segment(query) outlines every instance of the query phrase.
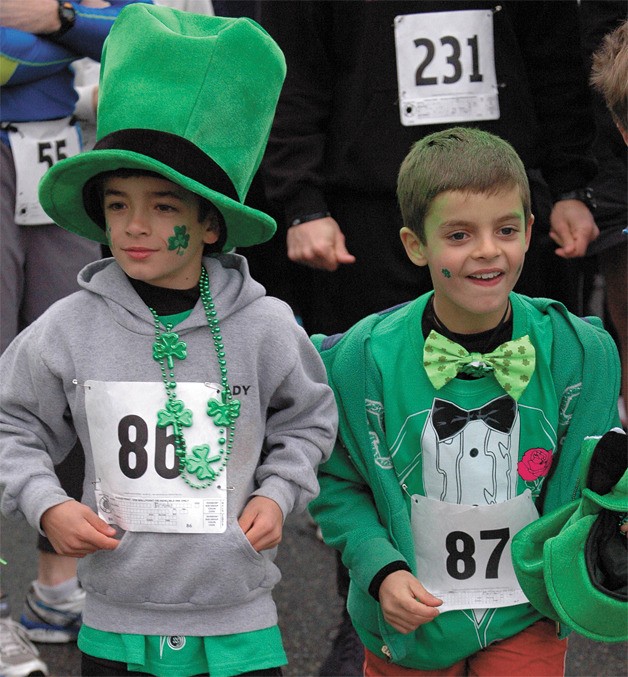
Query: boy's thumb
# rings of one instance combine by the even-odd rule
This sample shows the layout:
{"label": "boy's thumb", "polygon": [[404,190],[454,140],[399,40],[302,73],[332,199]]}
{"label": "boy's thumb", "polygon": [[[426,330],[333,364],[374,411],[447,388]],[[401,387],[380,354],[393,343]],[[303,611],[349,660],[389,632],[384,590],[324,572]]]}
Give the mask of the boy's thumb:
{"label": "boy's thumb", "polygon": [[110,525],[99,517],[96,513],[92,512],[87,518],[87,519],[92,526],[102,534],[110,537],[114,536],[116,532],[115,528]]}

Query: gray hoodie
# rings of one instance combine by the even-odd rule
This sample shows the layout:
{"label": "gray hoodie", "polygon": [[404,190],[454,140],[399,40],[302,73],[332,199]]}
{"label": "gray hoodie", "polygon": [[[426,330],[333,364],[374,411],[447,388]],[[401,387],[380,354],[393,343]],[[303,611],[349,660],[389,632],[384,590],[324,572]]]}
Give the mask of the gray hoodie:
{"label": "gray hoodie", "polygon": [[[288,305],[266,296],[263,287],[250,277],[245,259],[235,253],[202,260],[207,270],[227,356],[229,385],[242,402],[228,468],[227,528],[224,533],[197,534],[126,532],[119,529],[120,544],[114,551],[100,551],[79,561],[79,579],[87,593],[83,621],[90,627],[120,633],[218,635],[250,631],[275,625],[278,615],[270,592],[281,576],[273,561],[277,550],[254,551],[236,520],[252,494],[276,500],[285,515],[303,509],[318,492],[315,467],[330,455],[335,436],[338,415],[322,362],[304,331],[297,324]],[[49,508],[70,499],[61,488],[53,470],[79,438],[87,461],[82,501],[96,511],[94,466],[85,409],[85,382],[161,382],[160,365],[153,359],[154,319],[115,261],[108,259],[90,264],[79,274],[80,291],[58,302],[16,338],[0,359],[2,382],[0,402],[0,479],[5,486],[1,509],[6,516],[23,516],[39,531],[41,515]],[[176,382],[220,382],[220,370],[200,299],[188,318],[175,329],[187,346],[188,359],[176,362]]]}

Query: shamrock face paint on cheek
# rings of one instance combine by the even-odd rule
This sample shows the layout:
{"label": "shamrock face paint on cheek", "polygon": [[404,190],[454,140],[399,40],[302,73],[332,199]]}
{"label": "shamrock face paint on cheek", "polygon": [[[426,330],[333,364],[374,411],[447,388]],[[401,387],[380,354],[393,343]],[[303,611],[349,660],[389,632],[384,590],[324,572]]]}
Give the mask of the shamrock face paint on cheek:
{"label": "shamrock face paint on cheek", "polygon": [[168,251],[176,251],[176,255],[183,256],[184,252],[183,250],[187,249],[190,237],[187,233],[187,227],[184,225],[174,226],[174,235],[168,238]]}
{"label": "shamrock face paint on cheek", "polygon": [[442,275],[446,278],[451,278],[451,273],[447,268],[443,268],[441,271]]}

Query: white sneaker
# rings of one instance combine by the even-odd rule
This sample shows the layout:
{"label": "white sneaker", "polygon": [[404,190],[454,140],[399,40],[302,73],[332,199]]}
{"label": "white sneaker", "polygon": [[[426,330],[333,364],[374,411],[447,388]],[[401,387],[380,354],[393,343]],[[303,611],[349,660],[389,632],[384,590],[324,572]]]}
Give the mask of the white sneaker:
{"label": "white sneaker", "polygon": [[0,618],[0,677],[23,677],[48,676],[48,669],[45,663],[40,659],[38,650],[27,638],[25,629],[18,623],[9,618]]}
{"label": "white sneaker", "polygon": [[32,584],[27,593],[20,622],[26,629],[28,638],[32,641],[43,643],[66,643],[76,641],[82,621],[82,613],[84,605],[85,593],[83,589],[79,588],[67,599],[52,605],[44,601],[37,593]]}

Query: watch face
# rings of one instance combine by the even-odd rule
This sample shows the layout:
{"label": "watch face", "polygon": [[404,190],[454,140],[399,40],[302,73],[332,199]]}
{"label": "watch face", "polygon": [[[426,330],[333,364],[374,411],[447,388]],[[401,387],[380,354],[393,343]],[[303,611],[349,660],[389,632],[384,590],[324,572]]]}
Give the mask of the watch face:
{"label": "watch face", "polygon": [[61,22],[61,29],[67,30],[73,26],[75,21],[75,12],[74,8],[70,2],[59,2],[59,18]]}

